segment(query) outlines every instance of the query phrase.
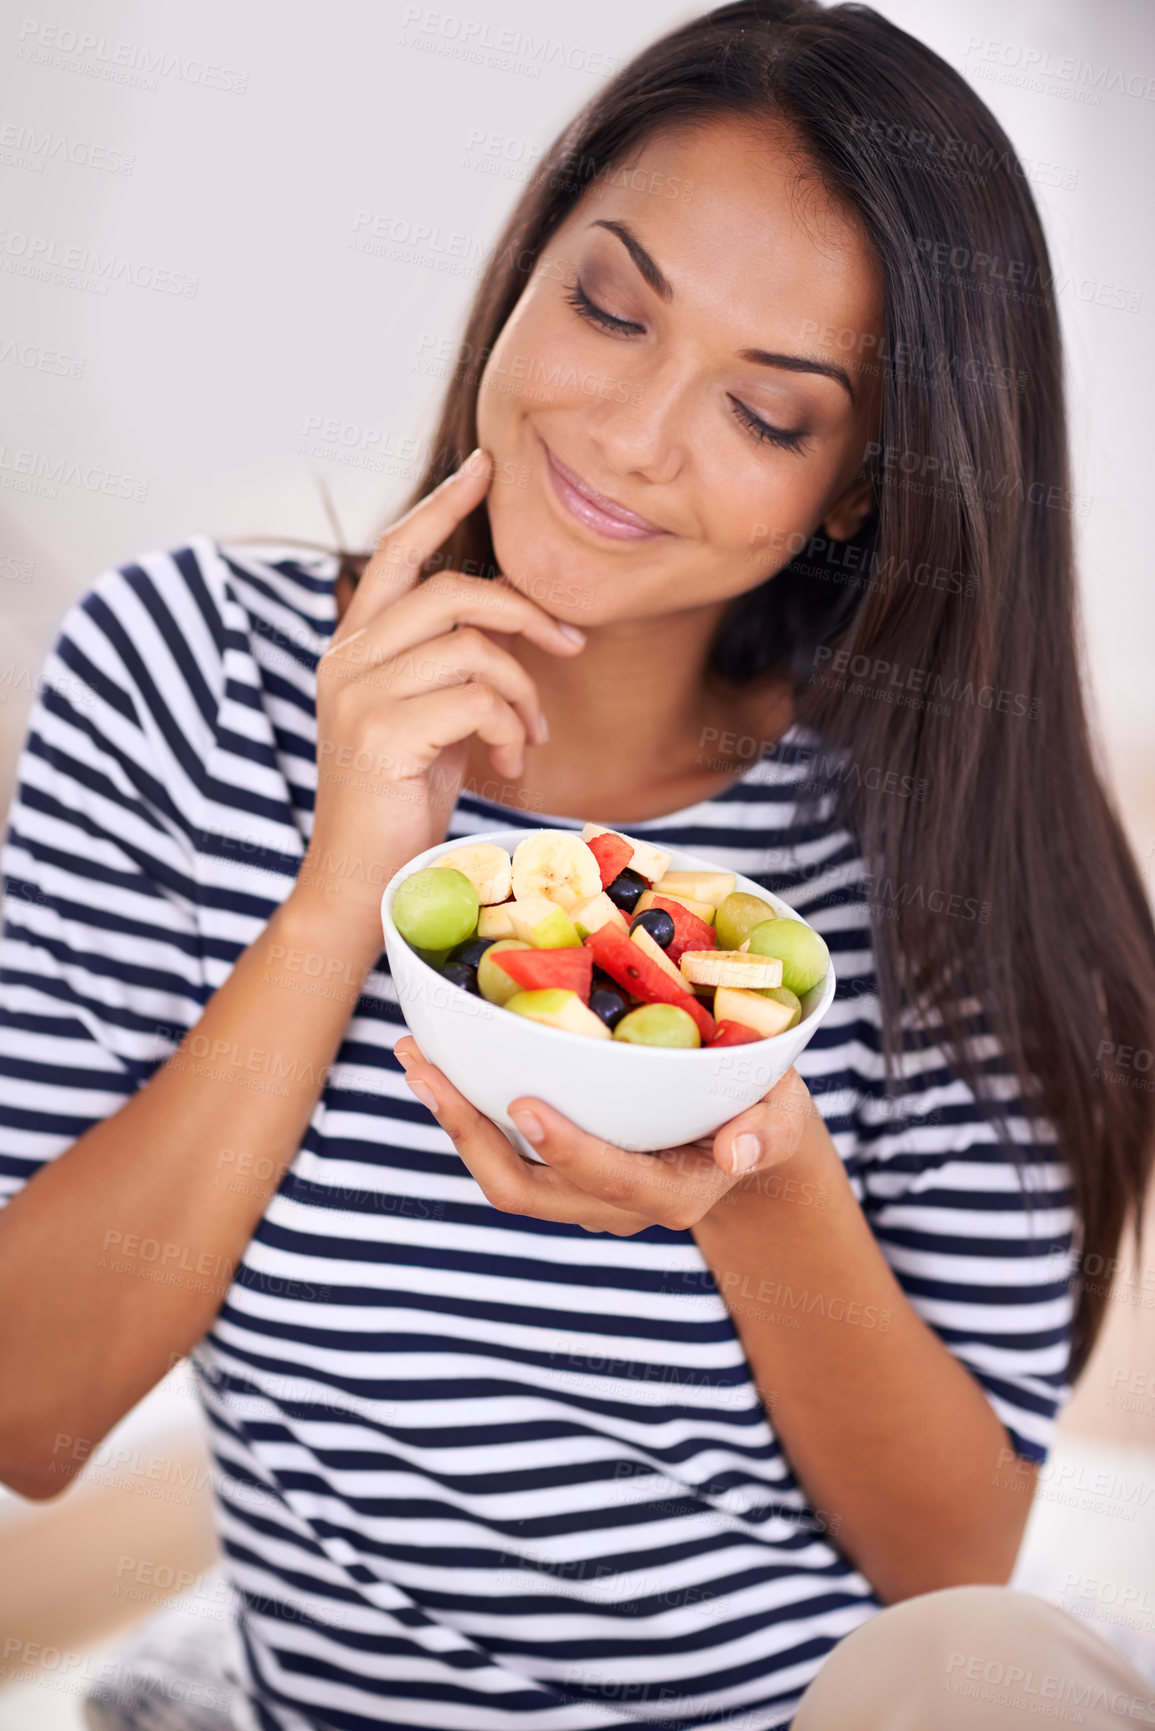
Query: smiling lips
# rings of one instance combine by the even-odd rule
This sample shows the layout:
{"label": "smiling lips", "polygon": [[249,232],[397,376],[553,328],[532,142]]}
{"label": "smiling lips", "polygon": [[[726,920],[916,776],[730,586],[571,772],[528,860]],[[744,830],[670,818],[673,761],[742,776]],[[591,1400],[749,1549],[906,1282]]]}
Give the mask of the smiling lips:
{"label": "smiling lips", "polygon": [[561,463],[543,441],[547,466],[555,492],[570,514],[605,536],[621,540],[635,541],[652,538],[668,533],[664,529],[609,499],[592,488],[574,472]]}

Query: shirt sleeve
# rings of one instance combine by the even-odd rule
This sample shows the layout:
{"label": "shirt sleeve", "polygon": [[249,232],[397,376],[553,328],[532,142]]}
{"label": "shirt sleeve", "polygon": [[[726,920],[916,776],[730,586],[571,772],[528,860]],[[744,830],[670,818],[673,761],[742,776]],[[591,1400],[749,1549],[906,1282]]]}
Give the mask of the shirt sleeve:
{"label": "shirt sleeve", "polygon": [[205,776],[222,689],[219,616],[194,549],[186,548],[106,572],[69,610],[39,675],[0,861],[0,1204],[96,1122],[112,1114],[145,1082],[201,1015],[208,994],[197,922],[197,833],[202,824]]}
{"label": "shirt sleeve", "polygon": [[1027,1119],[1016,1082],[977,1005],[967,1006],[980,1062],[1005,1120],[1001,1134],[994,1113],[948,1065],[932,1029],[911,1024],[904,1034],[905,1052],[892,1093],[882,1087],[880,1050],[869,1061],[856,1116],[856,1166],[863,1208],[877,1241],[913,1308],[976,1378],[1005,1427],[1016,1455],[1041,1464],[1048,1454],[1058,1412],[1070,1391],[1068,1373],[1073,1316],[1071,1269],[1076,1223],[1072,1182],[1049,1127]]}

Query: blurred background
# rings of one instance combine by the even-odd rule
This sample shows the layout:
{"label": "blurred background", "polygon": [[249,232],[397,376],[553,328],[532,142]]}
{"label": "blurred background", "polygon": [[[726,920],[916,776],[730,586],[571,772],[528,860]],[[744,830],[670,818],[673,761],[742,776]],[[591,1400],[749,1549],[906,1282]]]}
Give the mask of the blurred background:
{"label": "blurred background", "polygon": [[[423,469],[442,383],[487,251],[538,157],[560,128],[638,46],[704,8],[656,0],[600,0],[544,11],[531,0],[461,0],[457,12],[405,0],[339,0],[327,7],[90,1],[8,14],[0,29],[0,287],[0,810],[6,809],[38,672],[66,608],[106,568],[201,533],[333,543],[327,496],[346,546],[366,546]],[[1087,665],[1103,766],[1150,886],[1155,884],[1155,591],[1145,558],[1151,491],[1152,227],[1142,191],[1155,131],[1155,10],[1148,0],[877,0],[877,10],[933,47],[982,94],[1015,145],[1048,233],[1065,338]],[[0,1490],[0,1731],[44,1731],[80,1725],[79,1696],[136,1623],[174,1598],[203,1628],[224,1622],[204,1452],[187,1365],[179,1365],[105,1443],[80,1483],[54,1504],[31,1504]],[[1041,1485],[1015,1581],[1084,1617],[1155,1682],[1155,1239],[1123,1250],[1103,1340],[1066,1413]],[[1140,1063],[1126,1085],[1155,1085]]]}

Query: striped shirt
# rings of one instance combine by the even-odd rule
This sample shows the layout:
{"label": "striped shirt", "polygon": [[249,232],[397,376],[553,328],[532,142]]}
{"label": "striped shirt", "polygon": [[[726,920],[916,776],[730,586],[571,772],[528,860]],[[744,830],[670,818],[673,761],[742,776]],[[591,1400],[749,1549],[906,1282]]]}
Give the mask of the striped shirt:
{"label": "striped shirt", "polygon": [[[410,1094],[391,1048],[404,1029],[383,954],[368,977],[291,1169],[270,1201],[193,1365],[211,1436],[218,1526],[237,1603],[232,1640],[244,1731],[403,1727],[418,1731],[579,1731],[636,1726],[754,1731],[785,1724],[827,1652],[880,1605],[791,1471],[719,1290],[690,1232],[653,1227],[625,1239],[494,1211],[435,1121]],[[39,680],[2,859],[6,887],[0,970],[0,1193],[5,1196],[131,1096],[169,1054],[292,887],[310,832],[316,783],[315,667],[335,624],[335,559],[198,538],[104,573],[68,612]],[[659,844],[689,849],[780,894],[826,936],[840,980],[835,1004],[799,1061],[877,1242],[911,1305],[980,1383],[1020,1457],[1043,1461],[1067,1385],[1073,1216],[1069,1178],[1045,1132],[1020,1179],[1013,1154],[923,1027],[912,1025],[896,1087],[885,1089],[864,865],[827,797],[806,805],[824,757],[797,727],[715,798],[626,828]],[[757,1296],[786,1328],[820,1305],[866,1331],[888,1328],[886,1311],[778,1281],[770,1268]],[[462,838],[500,827],[581,827],[581,820],[500,806],[484,787],[460,794],[447,834]],[[987,1035],[985,1058],[1017,1144],[1031,1141],[1011,1074]],[[244,1077],[253,1087],[278,1087],[275,1056]]]}

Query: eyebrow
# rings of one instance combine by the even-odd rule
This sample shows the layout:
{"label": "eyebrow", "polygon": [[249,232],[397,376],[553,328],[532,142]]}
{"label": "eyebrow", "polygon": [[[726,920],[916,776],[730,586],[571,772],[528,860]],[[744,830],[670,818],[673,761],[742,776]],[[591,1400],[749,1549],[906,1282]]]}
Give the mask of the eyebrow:
{"label": "eyebrow", "polygon": [[[791,355],[754,348],[739,350],[739,358],[748,362],[798,373],[813,373],[828,377],[842,385],[852,403],[856,402],[854,389],[846,370],[835,364],[821,361],[813,357]],[[650,255],[626,223],[607,219],[597,219],[588,226],[603,228],[616,235],[623,243],[644,280],[662,302],[669,304],[674,298],[673,287]]]}

